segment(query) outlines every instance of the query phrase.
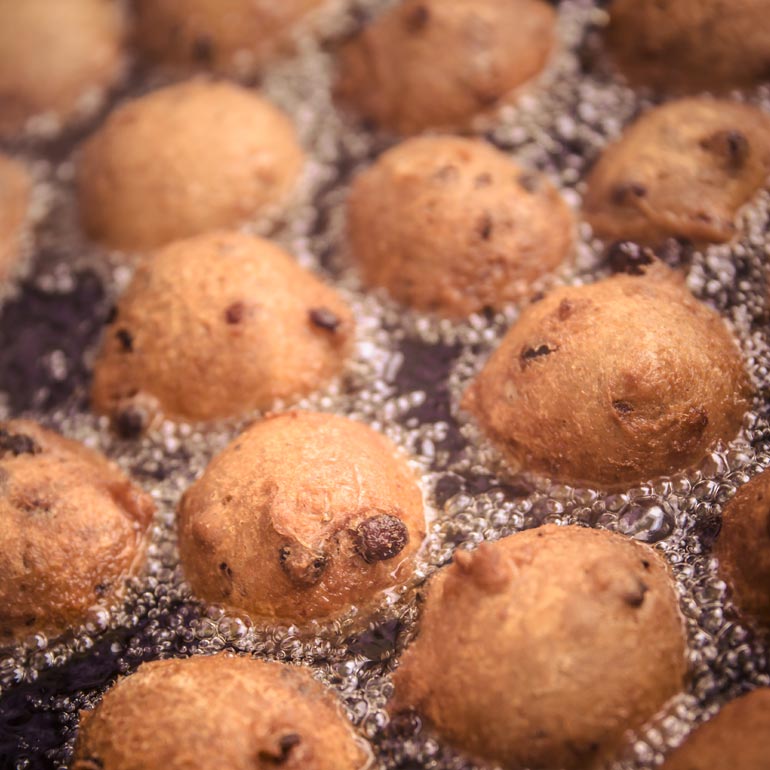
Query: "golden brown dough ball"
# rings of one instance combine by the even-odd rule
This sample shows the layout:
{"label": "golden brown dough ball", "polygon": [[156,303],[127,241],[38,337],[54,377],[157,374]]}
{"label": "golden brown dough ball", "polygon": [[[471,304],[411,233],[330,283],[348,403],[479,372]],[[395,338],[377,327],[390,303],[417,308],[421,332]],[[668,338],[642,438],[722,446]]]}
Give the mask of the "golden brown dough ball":
{"label": "golden brown dough ball", "polygon": [[245,657],[220,655],[161,660],[143,664],[136,673],[119,680],[93,711],[82,711],[72,770],[224,770],[269,770],[279,766],[288,770],[364,770],[370,752],[356,736],[333,696],[312,677],[308,669]]}
{"label": "golden brown dough ball", "polygon": [[740,488],[736,494],[724,507],[721,529],[713,551],[719,560],[719,568],[731,589],[736,604],[765,628],[770,630],[770,471],[765,471]]}
{"label": "golden brown dough ball", "polygon": [[726,705],[716,716],[696,730],[661,766],[661,770],[739,770],[767,770],[770,760],[770,688],[764,687],[736,699]]}
{"label": "golden brown dough ball", "polygon": [[534,280],[559,266],[572,249],[574,224],[571,211],[553,186],[540,174],[523,170],[506,155],[483,141],[446,136],[412,138],[388,151],[354,181],[348,203],[348,235],[353,257],[369,285],[385,287],[396,299],[418,309],[459,317],[523,298]]}
{"label": "golden brown dough ball", "polygon": [[737,210],[763,186],[770,171],[770,116],[755,107],[725,100],[703,98],[674,101],[648,111],[625,131],[620,139],[606,149],[588,177],[583,213],[596,234],[607,239],[628,239],[648,243],[660,242],[670,236],[681,237],[697,242],[722,242],[730,240],[735,233],[734,221]]}
{"label": "golden brown dough ball", "polygon": [[298,22],[312,10],[327,0],[228,0],[227,4],[218,0],[136,0],[136,38],[139,46],[148,57],[170,69],[180,71],[208,70],[241,78],[253,77],[273,58],[291,49],[292,35]]}
{"label": "golden brown dough ball", "polygon": [[475,115],[486,112],[543,69],[554,44],[555,13],[551,7],[540,0],[406,0],[383,14],[340,50],[337,93],[341,100],[381,127],[404,134],[417,133],[428,128],[464,128]]}
{"label": "golden brown dough ball", "polygon": [[30,118],[43,113],[53,113],[65,121],[74,116],[82,97],[95,90],[105,90],[114,84],[123,72],[123,42],[125,23],[120,4],[115,0],[0,0],[0,136],[12,136],[22,131]]}
{"label": "golden brown dough ball", "polygon": [[208,600],[242,609],[256,618],[302,625],[313,619],[326,620],[340,616],[354,606],[362,613],[382,599],[383,590],[405,583],[412,574],[415,555],[426,532],[422,496],[412,470],[391,442],[366,425],[336,415],[293,411],[258,422],[243,433],[210,464],[203,476],[184,495],[179,511],[180,552],[184,571],[196,594]]}
{"label": "golden brown dough ball", "polygon": [[549,525],[479,546],[475,552],[456,551],[454,563],[438,572],[429,583],[416,639],[407,649],[394,676],[395,696],[393,711],[412,707],[425,716],[441,736],[474,757],[499,763],[508,768],[592,768],[616,753],[626,730],[640,727],[682,688],[686,668],[684,631],[676,593],[664,561],[649,547],[605,531]]}
{"label": "golden brown dough ball", "polygon": [[88,234],[110,246],[123,249],[148,249],[216,228],[234,226],[264,211],[268,207],[283,204],[295,185],[305,159],[292,125],[285,115],[260,96],[237,85],[198,78],[158,90],[119,106],[84,146],[77,173],[77,191],[82,222]]}
{"label": "golden brown dough ball", "polygon": [[703,458],[714,441],[731,441],[738,432],[748,405],[749,385],[740,352],[720,316],[691,296],[680,277],[658,262],[644,275],[618,275],[591,285],[559,288],[523,312],[464,396],[464,407],[471,411],[512,468],[543,474],[564,482],[611,487],[642,481],[686,469]]}
{"label": "golden brown dough ball", "polygon": [[608,30],[608,45],[621,70],[631,81],[671,92],[717,91],[752,85],[770,78],[770,2],[766,0],[732,0],[727,7],[721,0],[614,0],[610,7],[610,24]]}
{"label": "golden brown dough ball", "polygon": [[154,510],[152,500],[106,459],[77,443],[25,420],[0,423],[0,552],[0,642],[7,642],[37,632],[58,633],[84,622],[90,606],[114,603],[123,594],[126,578],[137,573],[144,566],[146,535]]}
{"label": "golden brown dough ball", "polygon": [[137,434],[158,416],[176,420],[212,420],[270,408],[279,400],[293,401],[323,386],[340,373],[352,346],[354,331],[352,313],[336,291],[299,266],[289,254],[267,240],[237,233],[215,232],[175,242],[144,259],[117,306],[115,317],[106,329],[95,367],[91,402],[96,411],[112,416],[120,433]]}
{"label": "golden brown dough ball", "polygon": [[22,233],[28,217],[32,186],[32,181],[25,167],[6,155],[0,153],[0,280],[5,279],[11,270],[20,250]]}

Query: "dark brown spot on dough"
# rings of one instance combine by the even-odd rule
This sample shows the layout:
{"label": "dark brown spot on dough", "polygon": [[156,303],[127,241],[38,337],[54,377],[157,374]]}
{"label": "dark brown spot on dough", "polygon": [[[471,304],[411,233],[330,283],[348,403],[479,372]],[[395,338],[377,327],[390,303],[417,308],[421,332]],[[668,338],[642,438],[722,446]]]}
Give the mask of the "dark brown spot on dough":
{"label": "dark brown spot on dough", "polygon": [[560,303],[557,312],[557,316],[560,321],[564,321],[571,315],[574,308],[573,304],[567,299],[563,299]]}
{"label": "dark brown spot on dough", "polygon": [[128,352],[133,352],[133,342],[134,342],[132,334],[126,329],[120,329],[116,331],[116,336],[122,347],[123,351]]}
{"label": "dark brown spot on dough", "polygon": [[4,429],[0,429],[0,458],[10,453],[16,456],[27,454],[35,455],[41,453],[42,449],[38,443],[30,436],[23,434],[18,434],[12,433]]}
{"label": "dark brown spot on dough", "polygon": [[118,309],[116,305],[113,305],[108,312],[105,321],[105,325],[109,325],[113,323],[117,319],[118,315]]}
{"label": "dark brown spot on dough", "polygon": [[527,173],[520,175],[517,179],[518,184],[528,193],[533,194],[539,189],[539,181],[536,175]]}
{"label": "dark brown spot on dough", "polygon": [[280,737],[275,748],[276,749],[264,749],[259,752],[259,759],[263,761],[278,764],[286,762],[292,749],[301,743],[301,739],[299,735],[295,733],[288,733]]}
{"label": "dark brown spot on dough", "polygon": [[53,508],[53,501],[40,491],[28,490],[21,490],[12,498],[11,503],[19,510],[32,514],[50,513]]}
{"label": "dark brown spot on dough", "polygon": [[232,579],[233,575],[232,568],[225,562],[221,562],[219,565],[220,572],[221,571],[228,576],[227,577]]}
{"label": "dark brown spot on dough", "polygon": [[239,324],[243,319],[245,315],[245,306],[243,302],[238,301],[233,303],[226,308],[225,313],[225,319],[227,323],[232,325]]}
{"label": "dark brown spot on dough", "polygon": [[105,596],[109,589],[110,585],[109,583],[99,583],[94,586],[94,591],[97,596],[101,597]]}
{"label": "dark brown spot on dough", "polygon": [[397,517],[387,514],[381,514],[365,520],[356,528],[356,547],[359,553],[367,563],[371,563],[391,559],[402,551],[409,541],[409,533],[403,522]]}
{"label": "dark brown spot on dough", "polygon": [[116,413],[113,422],[113,428],[119,437],[127,440],[136,439],[142,434],[145,424],[145,416],[144,411],[134,406],[130,406],[120,410]]}
{"label": "dark brown spot on dough", "polygon": [[322,307],[309,310],[309,317],[312,324],[319,328],[332,332],[336,331],[341,322],[338,316],[331,310]]}
{"label": "dark brown spot on dough", "polygon": [[477,226],[477,231],[480,237],[484,240],[490,240],[493,230],[493,223],[491,217],[487,212],[481,217]]}
{"label": "dark brown spot on dough", "polygon": [[636,608],[641,607],[644,601],[645,595],[650,588],[642,581],[638,579],[636,589],[624,593],[622,596],[623,601],[630,606]]}
{"label": "dark brown spot on dough", "polygon": [[646,196],[648,190],[642,184],[635,182],[629,182],[616,185],[613,189],[611,193],[612,202],[617,205],[625,205]]}
{"label": "dark brown spot on dough", "polygon": [[622,416],[627,415],[634,411],[632,406],[629,402],[622,400],[616,400],[612,402],[612,406],[615,411]]}
{"label": "dark brown spot on dough", "polygon": [[735,130],[720,130],[700,142],[701,146],[723,160],[729,168],[738,169],[744,165],[750,153],[750,147],[748,139],[742,132]]}
{"label": "dark brown spot on dough", "polygon": [[645,570],[649,570],[650,568],[650,562],[647,560],[642,560],[641,563],[643,567]]}
{"label": "dark brown spot on dough", "polygon": [[312,586],[320,579],[327,565],[327,559],[323,554],[311,551],[300,544],[284,545],[279,552],[279,559],[281,567],[293,582],[303,586]]}
{"label": "dark brown spot on dough", "polygon": [[526,346],[521,350],[520,358],[521,368],[523,369],[534,359],[546,356],[557,350],[557,347],[552,347],[547,344],[542,344],[538,346]]}
{"label": "dark brown spot on dough", "polygon": [[453,181],[459,177],[459,171],[454,165],[444,165],[435,172],[433,176],[434,179],[444,182]]}
{"label": "dark brown spot on dough", "polygon": [[492,181],[492,176],[488,173],[483,173],[478,175],[477,175],[474,181],[474,186],[477,190],[491,185],[493,180]]}
{"label": "dark brown spot on dough", "polygon": [[209,64],[213,61],[214,47],[213,40],[208,36],[202,35],[195,38],[192,45],[192,55],[194,60],[202,64]]}
{"label": "dark brown spot on dough", "polygon": [[430,12],[427,6],[420,4],[406,14],[405,21],[407,30],[412,33],[419,33],[425,29],[430,20]]}

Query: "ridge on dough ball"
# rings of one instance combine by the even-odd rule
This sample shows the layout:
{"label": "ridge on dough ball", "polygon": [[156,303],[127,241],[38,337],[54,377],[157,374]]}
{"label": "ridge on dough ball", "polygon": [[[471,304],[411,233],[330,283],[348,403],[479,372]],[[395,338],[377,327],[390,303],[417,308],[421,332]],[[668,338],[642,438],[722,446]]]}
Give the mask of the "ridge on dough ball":
{"label": "ridge on dough ball", "polygon": [[331,414],[291,412],[269,417],[250,426],[210,463],[202,477],[185,493],[179,507],[179,538],[182,567],[195,592],[205,599],[243,609],[256,618],[283,623],[300,624],[339,617],[355,606],[361,619],[383,598],[382,591],[406,583],[413,573],[415,556],[426,533],[422,496],[412,469],[390,441],[363,423]]}

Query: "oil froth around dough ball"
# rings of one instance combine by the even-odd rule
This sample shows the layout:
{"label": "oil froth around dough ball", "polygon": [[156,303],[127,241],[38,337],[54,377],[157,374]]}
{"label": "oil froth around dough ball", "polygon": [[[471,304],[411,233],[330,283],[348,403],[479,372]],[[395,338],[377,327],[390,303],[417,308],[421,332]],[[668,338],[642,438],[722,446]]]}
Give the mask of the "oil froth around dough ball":
{"label": "oil froth around dough ball", "polygon": [[32,181],[29,174],[24,166],[6,155],[0,153],[0,280],[6,279],[19,254],[23,229],[27,219],[31,199]]}
{"label": "oil froth around dough ball", "polygon": [[224,4],[218,0],[136,0],[136,40],[141,50],[153,61],[175,71],[206,70],[241,78],[249,78],[259,73],[271,60],[292,49],[292,35],[297,25],[313,9],[323,5],[327,0],[232,0]]}
{"label": "oil froth around dough ball", "polygon": [[607,531],[549,525],[479,546],[475,552],[456,551],[453,564],[439,571],[428,583],[417,637],[407,649],[394,676],[395,693],[392,712],[413,708],[426,717],[441,736],[474,757],[499,763],[508,768],[591,768],[612,757],[621,745],[626,730],[640,727],[683,687],[686,666],[684,629],[672,580],[663,561],[653,549]]}
{"label": "oil froth around dough ball", "polygon": [[403,134],[413,134],[429,128],[457,129],[465,127],[475,115],[489,111],[543,69],[554,45],[555,14],[553,8],[540,0],[407,0],[385,12],[342,48],[339,55],[339,75],[336,90],[341,101],[384,128]]}
{"label": "oil froth around dough ball", "polygon": [[83,623],[91,606],[115,603],[124,592],[126,578],[135,575],[143,566],[146,548],[146,535],[154,510],[152,500],[106,459],[81,445],[27,420],[14,420],[0,424],[0,552],[0,644],[37,632],[56,634]]}
{"label": "oil froth around dough ball", "polygon": [[737,435],[749,402],[749,382],[739,349],[720,316],[692,296],[679,275],[657,262],[643,275],[618,275],[591,285],[558,288],[523,312],[465,394],[463,403],[501,451],[512,470],[532,471],[565,482],[611,488],[685,470],[700,461],[715,441],[730,441]]}
{"label": "oil froth around dough ball", "polygon": [[52,113],[65,122],[77,112],[80,99],[90,91],[107,89],[118,80],[124,69],[123,40],[126,26],[121,4],[118,0],[0,0],[0,136],[12,136],[21,132],[29,119],[42,113]]}
{"label": "oil froth around dough ball", "polygon": [[701,98],[674,101],[650,110],[624,131],[620,139],[606,149],[588,177],[583,213],[596,234],[604,238],[631,240],[656,244],[671,236],[699,242],[722,242],[730,240],[736,232],[734,221],[738,209],[765,185],[770,169],[770,115],[753,106],[730,101]]}
{"label": "oil froth around dough ball", "polygon": [[342,371],[353,343],[354,325],[351,311],[336,291],[299,266],[289,254],[267,240],[233,232],[214,232],[173,243],[142,259],[129,287],[118,302],[112,323],[106,328],[95,366],[91,397],[94,410],[111,416],[119,433],[136,435],[156,419],[204,421],[240,415],[273,407],[278,400],[293,401],[324,386]]}
{"label": "oil froth around dough ball", "polygon": [[383,599],[383,590],[405,583],[413,573],[415,555],[426,532],[421,492],[412,469],[390,441],[362,423],[331,414],[292,412],[263,420],[250,427],[210,464],[201,479],[185,493],[179,509],[180,554],[185,574],[197,594],[208,600],[240,608],[260,619],[299,624],[336,618],[356,606],[360,617]]}
{"label": "oil froth around dough ball", "polygon": [[573,246],[574,224],[570,210],[550,181],[538,173],[526,171],[504,154],[483,141],[445,136],[411,138],[385,153],[355,180],[348,202],[348,235],[353,258],[369,285],[385,287],[395,297],[411,307],[459,317],[521,299],[530,290],[533,281],[563,263]]}
{"label": "oil froth around dough ball", "polygon": [[87,234],[111,247],[130,250],[150,249],[186,237],[222,227],[236,226],[271,207],[283,205],[296,185],[305,158],[290,120],[262,96],[234,84],[199,78],[163,88],[118,106],[83,147],[77,169],[77,193],[81,219]]}
{"label": "oil froth around dough ball", "polygon": [[363,770],[369,763],[369,751],[357,738],[336,700],[305,668],[250,658],[221,655],[162,660],[142,664],[136,673],[119,680],[93,711],[82,711],[72,770],[221,770],[269,770],[279,767],[289,770]]}

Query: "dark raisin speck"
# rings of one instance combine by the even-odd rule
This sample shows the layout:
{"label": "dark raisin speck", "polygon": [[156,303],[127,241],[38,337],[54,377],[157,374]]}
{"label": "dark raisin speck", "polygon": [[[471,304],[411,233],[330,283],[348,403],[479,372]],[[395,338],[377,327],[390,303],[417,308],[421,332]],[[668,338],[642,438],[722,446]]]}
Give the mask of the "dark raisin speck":
{"label": "dark raisin speck", "polygon": [[286,762],[292,749],[301,743],[301,739],[299,735],[295,733],[287,733],[279,738],[277,745],[277,749],[264,749],[259,752],[259,759],[265,762],[278,765],[282,764]]}
{"label": "dark raisin speck", "polygon": [[112,305],[105,318],[104,324],[107,325],[114,323],[118,316],[118,310],[116,305]]}
{"label": "dark raisin speck", "polygon": [[210,37],[203,35],[195,38],[192,45],[192,55],[194,60],[202,64],[209,64],[213,61],[214,47],[213,42]]}
{"label": "dark raisin speck", "polygon": [[637,586],[634,590],[626,592],[622,596],[623,601],[630,606],[636,608],[641,607],[644,601],[646,593],[648,592],[649,588],[643,581],[639,580],[637,582]]}
{"label": "dark raisin speck", "polygon": [[429,9],[426,5],[420,4],[407,13],[405,20],[406,26],[409,31],[413,33],[417,33],[423,31],[430,20],[430,13]]}
{"label": "dark raisin speck", "polygon": [[340,318],[331,310],[322,307],[309,310],[309,317],[312,324],[319,328],[332,332],[336,331],[341,322]]}
{"label": "dark raisin speck", "polygon": [[477,231],[480,237],[484,240],[490,240],[493,230],[493,223],[491,217],[487,212],[480,219],[477,226]]}
{"label": "dark raisin speck", "polygon": [[223,573],[227,575],[228,578],[232,578],[233,574],[232,569],[226,562],[219,563],[219,568]]}
{"label": "dark raisin speck", "polygon": [[735,130],[720,130],[700,142],[701,146],[718,157],[723,159],[729,168],[737,170],[743,166],[748,158],[750,151],[750,146],[747,138],[742,132]]}
{"label": "dark raisin speck", "polygon": [[136,439],[143,433],[145,425],[145,416],[144,411],[132,405],[121,410],[116,413],[113,422],[113,427],[115,432],[120,438],[128,440]]}
{"label": "dark raisin speck", "polygon": [[624,205],[646,196],[647,190],[645,186],[636,182],[629,182],[616,185],[611,192],[611,197],[614,204],[619,205]]}
{"label": "dark raisin speck", "polygon": [[547,344],[542,344],[536,347],[528,346],[523,348],[520,355],[520,359],[522,370],[532,360],[537,358],[546,356],[553,352],[558,348],[552,347]]}
{"label": "dark raisin speck", "polygon": [[365,520],[357,528],[355,533],[357,550],[364,560],[369,563],[391,559],[401,552],[409,541],[409,533],[403,522],[397,517],[387,514],[381,514]]}
{"label": "dark raisin speck", "polygon": [[626,401],[622,400],[616,400],[611,403],[613,408],[619,415],[625,415],[629,414],[633,412],[633,408],[631,404]]}
{"label": "dark raisin speck", "polygon": [[232,325],[239,324],[243,319],[245,315],[245,307],[244,303],[239,301],[240,302],[235,302],[228,306],[225,311],[225,319],[227,323]]}
{"label": "dark raisin speck", "polygon": [[122,347],[123,351],[128,352],[133,352],[133,345],[134,341],[133,336],[127,329],[122,328],[116,331],[116,336]]}
{"label": "dark raisin speck", "polygon": [[30,436],[23,434],[14,434],[4,429],[0,429],[0,457],[10,453],[16,456],[27,454],[35,455],[41,453],[42,449],[38,443]]}

